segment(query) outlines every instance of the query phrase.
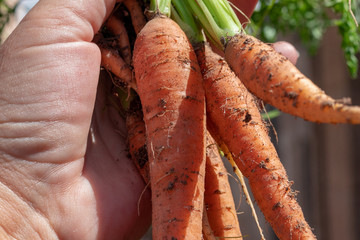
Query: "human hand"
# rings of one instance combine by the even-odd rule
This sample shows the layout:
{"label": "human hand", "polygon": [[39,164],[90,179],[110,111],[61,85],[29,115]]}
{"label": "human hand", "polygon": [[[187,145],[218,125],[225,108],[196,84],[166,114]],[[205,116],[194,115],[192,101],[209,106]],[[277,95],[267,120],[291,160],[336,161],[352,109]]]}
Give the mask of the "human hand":
{"label": "human hand", "polygon": [[0,233],[1,239],[13,237],[19,239],[134,239],[142,235],[150,223],[150,196],[148,192],[140,199],[140,218],[137,211],[139,197],[145,186],[135,167],[127,157],[124,138],[125,132],[124,122],[112,108],[106,104],[106,86],[100,82],[96,98],[100,63],[100,53],[98,47],[90,41],[114,6],[115,0],[63,1],[41,0],[24,19],[0,49]]}

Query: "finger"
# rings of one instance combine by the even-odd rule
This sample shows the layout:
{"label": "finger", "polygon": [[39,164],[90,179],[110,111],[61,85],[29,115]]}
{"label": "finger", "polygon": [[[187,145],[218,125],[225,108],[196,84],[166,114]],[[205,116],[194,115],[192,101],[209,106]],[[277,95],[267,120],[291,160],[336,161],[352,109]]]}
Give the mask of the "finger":
{"label": "finger", "polygon": [[[109,15],[115,3],[115,0],[110,0],[98,1],[94,0],[84,1],[76,1],[66,0],[62,1],[50,0],[40,0],[29,12],[23,19],[14,31],[12,35],[15,35],[17,40],[13,42],[17,45],[28,46],[54,43],[78,41],[91,41],[95,32],[97,32],[102,24],[107,15]],[[26,41],[17,41],[25,39],[18,38],[21,36],[28,37],[29,35],[33,38],[27,38]]]}
{"label": "finger", "polygon": [[51,161],[59,163],[68,161],[68,159],[80,159],[85,153],[86,140],[94,103],[100,63],[100,54],[96,44],[89,43],[114,5],[115,0],[101,1],[96,0],[82,1],[73,1],[41,0],[27,15],[3,45],[0,50],[0,78],[1,84],[0,93],[1,97],[0,112],[0,122],[7,122],[0,131],[3,138],[14,139],[13,141],[4,141],[0,147],[9,155],[14,157],[38,162]]}
{"label": "finger", "polygon": [[[51,211],[60,209],[66,204],[55,201],[52,196],[60,197],[66,187],[74,183],[82,174],[88,133],[94,104],[100,64],[100,52],[96,45],[88,42],[111,10],[115,2],[114,0],[97,0],[79,1],[65,0],[61,1],[53,0],[40,0],[0,48],[0,182],[6,186],[11,186],[12,191],[17,193],[25,203],[31,203],[31,209],[41,209],[42,216],[49,216]],[[57,229],[66,229],[65,224],[59,220],[58,214],[53,214],[54,218],[50,219],[48,223],[60,222]]]}
{"label": "finger", "polygon": [[289,59],[294,65],[296,64],[299,57],[299,53],[296,49],[291,43],[284,41],[280,41],[272,44],[271,45],[275,50],[283,55]]}

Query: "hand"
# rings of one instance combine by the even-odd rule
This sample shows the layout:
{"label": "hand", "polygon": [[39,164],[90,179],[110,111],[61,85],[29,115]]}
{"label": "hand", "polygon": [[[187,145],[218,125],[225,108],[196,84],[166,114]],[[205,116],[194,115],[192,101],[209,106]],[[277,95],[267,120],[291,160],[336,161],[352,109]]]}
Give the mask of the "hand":
{"label": "hand", "polygon": [[143,181],[126,155],[124,122],[110,106],[106,105],[106,86],[100,81],[97,98],[96,95],[99,75],[100,55],[98,47],[90,41],[114,6],[115,0],[64,1],[48,0],[41,0],[29,13],[0,49],[0,232],[1,240],[11,236],[18,239],[133,239],[142,235],[150,223],[150,196],[148,192],[141,198],[140,218],[137,211],[139,197],[145,187]]}

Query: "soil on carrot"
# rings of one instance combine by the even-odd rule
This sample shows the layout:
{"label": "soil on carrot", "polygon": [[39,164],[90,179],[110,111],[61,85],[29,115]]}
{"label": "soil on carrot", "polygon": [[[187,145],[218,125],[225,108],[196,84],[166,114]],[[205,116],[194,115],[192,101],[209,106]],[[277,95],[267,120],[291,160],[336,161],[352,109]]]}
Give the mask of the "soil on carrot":
{"label": "soil on carrot", "polygon": [[145,144],[144,146],[143,146],[137,150],[134,154],[136,160],[140,168],[144,168],[144,167],[148,161],[148,159],[147,148]]}

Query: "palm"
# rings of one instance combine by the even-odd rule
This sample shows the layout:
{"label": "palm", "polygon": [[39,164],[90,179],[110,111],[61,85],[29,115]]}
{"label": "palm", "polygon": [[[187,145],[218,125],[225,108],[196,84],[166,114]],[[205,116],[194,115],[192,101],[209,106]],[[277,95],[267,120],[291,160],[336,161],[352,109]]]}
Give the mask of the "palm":
{"label": "palm", "polygon": [[[64,166],[68,175],[71,171],[76,178],[72,179],[65,175],[63,180],[57,180],[61,185],[65,182],[69,182],[68,191],[64,194],[61,186],[60,193],[53,193],[57,196],[61,196],[61,198],[56,200],[53,204],[60,204],[64,212],[69,212],[60,220],[58,234],[65,239],[91,239],[96,236],[102,239],[130,239],[141,236],[149,225],[150,221],[150,195],[148,191],[140,198],[141,191],[145,188],[143,181],[137,173],[132,163],[126,156],[125,134],[126,134],[123,121],[112,107],[106,103],[106,87],[102,81],[100,84],[89,136],[83,171],[80,173],[76,163]],[[137,215],[138,203],[140,199],[140,216]],[[67,227],[63,224],[68,222]],[[76,161],[82,161],[82,158]]]}

